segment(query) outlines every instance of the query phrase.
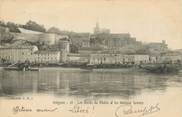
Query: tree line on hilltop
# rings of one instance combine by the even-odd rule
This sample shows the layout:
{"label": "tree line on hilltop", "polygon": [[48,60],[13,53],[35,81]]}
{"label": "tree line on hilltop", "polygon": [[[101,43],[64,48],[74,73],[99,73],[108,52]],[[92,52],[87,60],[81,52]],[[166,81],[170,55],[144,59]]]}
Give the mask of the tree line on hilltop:
{"label": "tree line on hilltop", "polygon": [[22,25],[23,24],[17,24],[13,22],[9,22],[5,23],[4,21],[0,21],[0,26],[9,28],[10,33],[11,32],[20,33],[20,30],[17,28],[22,28],[34,31],[45,32],[46,32],[46,30],[44,26],[44,25],[39,24],[34,21],[29,20],[26,24]]}
{"label": "tree line on hilltop", "polygon": [[[11,33],[21,33],[19,29],[19,28],[23,28],[29,30],[41,32],[45,33],[49,33],[70,35],[71,34],[75,32],[66,31],[62,31],[58,28],[56,27],[52,27],[47,30],[46,29],[44,26],[45,25],[42,25],[34,21],[29,20],[27,23],[23,24],[19,24],[12,22],[5,22],[0,20],[0,43],[2,45],[11,44],[16,46],[17,45],[35,45],[41,50],[53,49],[57,49],[57,46],[53,45],[52,46],[48,45],[43,42],[37,41],[39,42],[31,42],[23,40],[12,40],[14,39],[14,35]],[[78,50],[76,46],[76,45],[71,44],[70,47],[71,51],[74,52],[76,51],[77,52]],[[9,30],[9,32],[7,32],[6,33],[5,28],[8,28]],[[4,29],[2,28],[1,27],[4,27]]]}
{"label": "tree line on hilltop", "polygon": [[20,33],[20,30],[17,28],[23,28],[29,30],[41,32],[47,33],[45,32],[49,33],[62,34],[69,34],[74,32],[66,31],[62,31],[58,28],[56,27],[52,27],[47,30],[46,29],[44,26],[44,25],[38,23],[34,21],[30,20],[24,24],[19,24],[12,22],[7,22],[7,23],[1,20],[0,21],[0,26],[9,28],[9,31],[12,32],[16,33]]}

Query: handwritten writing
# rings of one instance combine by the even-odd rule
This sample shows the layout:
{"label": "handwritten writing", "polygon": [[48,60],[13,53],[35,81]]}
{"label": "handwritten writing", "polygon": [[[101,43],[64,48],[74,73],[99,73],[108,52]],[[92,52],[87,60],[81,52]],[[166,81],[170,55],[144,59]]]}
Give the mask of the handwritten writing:
{"label": "handwritten writing", "polygon": [[15,108],[14,106],[12,110],[14,114],[20,113],[23,112],[34,112],[32,111],[41,112],[55,112],[55,111],[59,109],[57,108],[40,108],[34,109],[29,107],[19,106],[15,106]]}
{"label": "handwritten writing", "polygon": [[20,112],[32,112],[32,109],[30,108],[26,108],[23,106],[17,106],[13,107],[13,113],[16,114]]}
{"label": "handwritten writing", "polygon": [[115,115],[117,117],[121,117],[125,116],[134,115],[136,116],[137,114],[138,117],[146,115],[160,111],[159,105],[158,103],[154,105],[142,106],[143,107],[136,105],[138,106],[132,105],[120,105],[120,106],[116,108]]}
{"label": "handwritten writing", "polygon": [[45,108],[43,109],[36,109],[37,112],[54,112],[59,109],[57,108],[53,108],[49,109]]}

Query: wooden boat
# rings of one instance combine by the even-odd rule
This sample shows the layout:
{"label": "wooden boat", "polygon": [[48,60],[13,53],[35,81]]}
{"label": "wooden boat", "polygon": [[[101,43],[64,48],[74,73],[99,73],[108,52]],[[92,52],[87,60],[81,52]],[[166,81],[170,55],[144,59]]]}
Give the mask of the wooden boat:
{"label": "wooden boat", "polygon": [[28,72],[29,71],[39,71],[39,68],[29,68]]}
{"label": "wooden boat", "polygon": [[96,69],[116,69],[127,68],[131,68],[135,66],[132,64],[99,64],[97,65],[87,65],[80,67],[83,69],[91,69],[89,70]]}
{"label": "wooden boat", "polygon": [[181,69],[181,65],[179,64],[165,63],[149,63],[151,64],[146,64],[140,65],[140,68],[144,69],[150,72],[157,73],[172,73],[177,72]]}
{"label": "wooden boat", "polygon": [[39,71],[39,68],[31,68],[25,69],[21,69],[17,67],[4,67],[4,70],[8,70],[21,71]]}
{"label": "wooden boat", "polygon": [[16,67],[4,67],[4,70],[15,70],[19,71],[20,69]]}
{"label": "wooden boat", "polygon": [[39,71],[39,68],[37,68],[31,67],[29,62],[27,61],[26,61],[22,63],[16,63],[12,64],[7,67],[4,67],[4,70],[9,70],[22,71]]}

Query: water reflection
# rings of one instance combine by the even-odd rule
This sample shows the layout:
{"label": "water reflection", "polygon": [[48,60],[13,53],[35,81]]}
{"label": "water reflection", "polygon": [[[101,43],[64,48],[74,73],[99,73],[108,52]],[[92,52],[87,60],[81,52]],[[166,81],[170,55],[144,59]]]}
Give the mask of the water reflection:
{"label": "water reflection", "polygon": [[8,71],[0,70],[0,96],[15,95],[21,95],[25,93],[35,94],[44,93],[48,93],[53,94],[57,96],[110,96],[120,96],[124,98],[128,98],[134,95],[139,95],[147,89],[147,91],[157,91],[155,90],[165,91],[167,87],[182,86],[182,74],[170,75],[158,75],[143,73],[138,73],[132,72],[134,73],[116,72],[106,72],[102,71],[98,72],[88,71],[70,71],[52,70],[46,69],[39,72],[35,72],[27,71],[26,72]]}

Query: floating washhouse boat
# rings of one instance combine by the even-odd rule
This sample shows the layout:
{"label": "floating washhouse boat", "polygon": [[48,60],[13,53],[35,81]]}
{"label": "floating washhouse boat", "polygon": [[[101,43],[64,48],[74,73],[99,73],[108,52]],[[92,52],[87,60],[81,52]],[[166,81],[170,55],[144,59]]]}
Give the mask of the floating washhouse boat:
{"label": "floating washhouse boat", "polygon": [[14,64],[7,66],[9,67],[4,67],[4,70],[9,70],[22,71],[39,71],[39,68],[34,68],[30,67],[30,65],[26,63],[16,63]]}
{"label": "floating washhouse boat", "polygon": [[181,71],[182,67],[181,64],[174,63],[176,64],[170,63],[150,63],[148,64],[144,64],[140,65],[140,68],[144,69],[150,72],[157,73],[170,73],[179,72],[180,69]]}
{"label": "floating washhouse boat", "polygon": [[17,67],[4,67],[4,70],[8,70],[21,71],[39,71],[39,68],[32,68],[24,69],[26,68],[21,69]]}

